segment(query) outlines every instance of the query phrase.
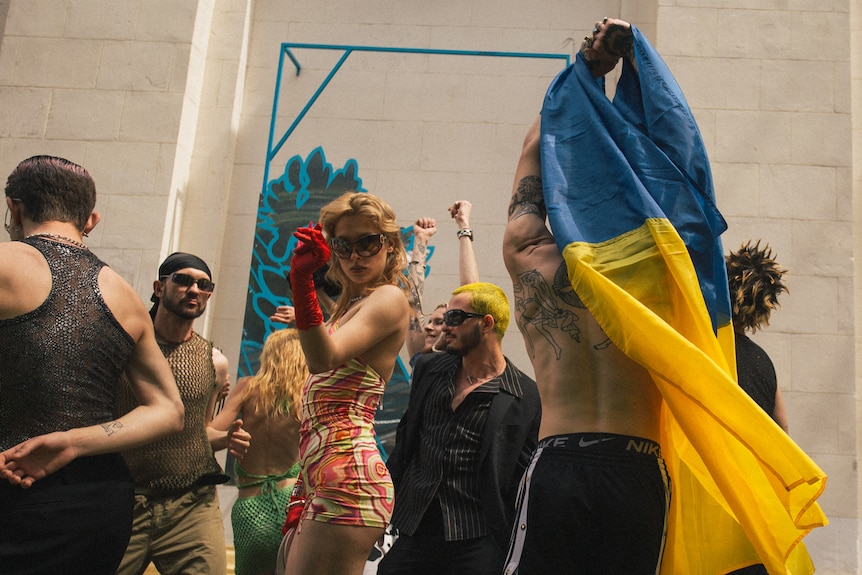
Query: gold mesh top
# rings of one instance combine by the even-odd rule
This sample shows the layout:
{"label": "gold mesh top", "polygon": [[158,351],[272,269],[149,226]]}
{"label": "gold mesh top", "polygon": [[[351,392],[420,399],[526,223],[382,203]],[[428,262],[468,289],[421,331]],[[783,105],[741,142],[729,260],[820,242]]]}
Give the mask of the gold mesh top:
{"label": "gold mesh top", "polygon": [[28,438],[46,433],[99,424],[112,420],[115,394],[120,376],[133,352],[135,343],[132,338],[120,325],[103,300],[98,284],[98,273],[105,264],[87,250],[43,238],[32,237],[22,241],[40,251],[47,261],[52,277],[52,288],[47,298],[37,309],[20,316],[0,321],[0,452]]}
{"label": "gold mesh top", "polygon": [[[158,343],[173,372],[185,409],[185,425],[183,431],[152,443],[123,453],[137,485],[144,488],[173,491],[186,489],[196,484],[203,476],[221,474],[222,470],[214,457],[206,432],[205,413],[209,398],[216,384],[212,355],[212,343],[194,333],[191,339],[180,344]],[[118,395],[117,414],[124,414],[138,405],[127,380],[124,376]]]}

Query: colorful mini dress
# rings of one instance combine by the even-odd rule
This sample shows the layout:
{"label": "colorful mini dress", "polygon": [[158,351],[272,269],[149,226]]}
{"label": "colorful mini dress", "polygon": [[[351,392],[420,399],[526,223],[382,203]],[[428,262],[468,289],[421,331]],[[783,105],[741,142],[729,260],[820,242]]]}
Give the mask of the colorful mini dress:
{"label": "colorful mini dress", "polygon": [[309,375],[304,388],[299,453],[306,493],[306,503],[302,518],[325,522],[359,526],[385,527],[390,520],[394,504],[394,489],[392,481],[377,445],[373,426],[376,409],[385,387],[385,381],[363,359],[353,359],[345,364],[327,372]]}

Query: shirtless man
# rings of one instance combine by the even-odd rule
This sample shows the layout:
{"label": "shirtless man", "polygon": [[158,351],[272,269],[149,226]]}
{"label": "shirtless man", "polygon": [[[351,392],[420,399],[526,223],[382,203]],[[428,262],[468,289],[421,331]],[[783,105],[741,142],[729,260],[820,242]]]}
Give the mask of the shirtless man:
{"label": "shirtless man", "polygon": [[[505,573],[657,573],[662,557],[670,492],[658,442],[661,397],[649,374],[612,344],[571,287],[563,258],[547,225],[541,175],[539,119],[528,131],[517,168],[503,245],[504,260],[513,282],[517,323],[526,340],[543,406],[538,446],[525,477],[515,535]],[[592,37],[585,41],[583,51],[594,78],[611,71],[622,56],[630,53],[624,40],[632,38],[629,23],[607,19],[597,24]]]}

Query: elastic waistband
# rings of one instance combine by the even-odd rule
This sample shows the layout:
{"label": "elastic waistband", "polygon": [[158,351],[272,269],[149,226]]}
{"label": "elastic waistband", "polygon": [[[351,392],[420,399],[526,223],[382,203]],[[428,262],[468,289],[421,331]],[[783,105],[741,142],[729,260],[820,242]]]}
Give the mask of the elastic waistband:
{"label": "elastic waistband", "polygon": [[552,449],[583,450],[609,452],[623,452],[635,455],[641,455],[661,458],[661,448],[656,442],[640,437],[606,433],[579,433],[555,435],[548,437],[538,442],[538,449]]}
{"label": "elastic waistband", "polygon": [[136,495],[143,496],[148,499],[175,498],[188,493],[205,493],[210,490],[215,491],[216,488],[214,484],[195,484],[186,488],[169,489],[153,488],[141,486],[136,486],[134,491]]}

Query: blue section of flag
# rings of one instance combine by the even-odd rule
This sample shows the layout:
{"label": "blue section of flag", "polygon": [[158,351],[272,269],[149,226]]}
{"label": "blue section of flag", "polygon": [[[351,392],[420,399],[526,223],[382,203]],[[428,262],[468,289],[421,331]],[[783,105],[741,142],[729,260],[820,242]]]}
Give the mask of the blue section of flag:
{"label": "blue section of flag", "polygon": [[730,308],[723,251],[719,236],[728,227],[716,207],[708,157],[697,125],[679,86],[658,54],[636,27],[632,27],[635,43],[637,70],[625,59],[613,103],[605,96],[603,81],[594,79],[585,64],[576,62],[559,74],[548,90],[542,112],[542,150],[543,184],[550,225],[560,250],[574,242],[600,243],[637,229],[649,218],[667,218],[682,237],[697,273],[700,286],[715,331],[730,322]]}

